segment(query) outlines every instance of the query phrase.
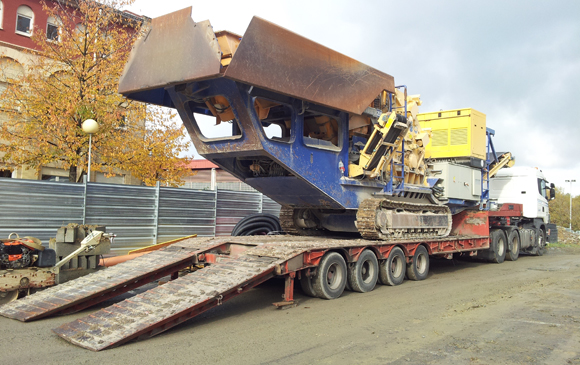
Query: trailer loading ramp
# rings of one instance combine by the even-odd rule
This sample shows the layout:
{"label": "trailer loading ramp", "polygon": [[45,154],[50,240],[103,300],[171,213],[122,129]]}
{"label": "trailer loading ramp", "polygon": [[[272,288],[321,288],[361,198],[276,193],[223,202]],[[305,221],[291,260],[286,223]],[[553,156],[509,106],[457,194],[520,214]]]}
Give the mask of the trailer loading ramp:
{"label": "trailer loading ramp", "polygon": [[149,253],[126,262],[44,290],[0,307],[0,315],[22,321],[30,321],[56,314],[67,314],[76,312],[178,271],[191,265],[196,256],[221,244],[223,240],[211,240],[207,238],[193,238],[175,244],[163,249]]}
{"label": "trailer loading ramp", "polygon": [[52,331],[73,344],[95,351],[117,346],[133,339],[142,339],[154,336],[211,308],[234,296],[241,294],[273,276],[276,258],[245,255],[237,258],[227,258],[206,268],[184,276],[152,289],[80,319],[63,325]]}

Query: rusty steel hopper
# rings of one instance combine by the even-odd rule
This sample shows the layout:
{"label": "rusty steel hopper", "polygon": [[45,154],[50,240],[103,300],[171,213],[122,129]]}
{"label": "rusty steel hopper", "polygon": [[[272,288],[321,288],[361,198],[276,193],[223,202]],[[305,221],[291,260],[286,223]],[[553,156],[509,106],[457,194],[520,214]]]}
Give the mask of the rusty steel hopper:
{"label": "rusty steel hopper", "polygon": [[239,45],[235,35],[227,32],[214,33],[209,21],[195,23],[191,17],[191,7],[153,19],[149,30],[137,41],[120,81],[119,92],[131,99],[171,107],[173,103],[164,88],[194,81],[223,77],[309,102],[360,115],[365,109],[383,90],[394,92],[394,81],[393,77],[258,17],[253,18]]}

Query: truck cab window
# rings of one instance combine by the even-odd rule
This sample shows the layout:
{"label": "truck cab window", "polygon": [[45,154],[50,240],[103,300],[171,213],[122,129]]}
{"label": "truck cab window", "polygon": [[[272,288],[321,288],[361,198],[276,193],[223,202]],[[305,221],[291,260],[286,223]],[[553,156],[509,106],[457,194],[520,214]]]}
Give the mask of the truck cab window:
{"label": "truck cab window", "polygon": [[539,194],[543,196],[544,198],[548,199],[548,197],[546,191],[546,181],[538,178],[538,180],[537,178],[538,184]]}

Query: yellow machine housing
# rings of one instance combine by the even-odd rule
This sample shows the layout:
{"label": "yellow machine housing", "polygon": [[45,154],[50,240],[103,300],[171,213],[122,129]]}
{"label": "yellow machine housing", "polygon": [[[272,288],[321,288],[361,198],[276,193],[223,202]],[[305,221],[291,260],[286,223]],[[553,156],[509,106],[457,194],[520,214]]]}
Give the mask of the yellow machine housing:
{"label": "yellow machine housing", "polygon": [[443,111],[418,114],[418,119],[422,130],[430,129],[432,134],[429,142],[426,147],[426,158],[446,158],[473,157],[486,160],[486,118],[485,114],[470,108]]}

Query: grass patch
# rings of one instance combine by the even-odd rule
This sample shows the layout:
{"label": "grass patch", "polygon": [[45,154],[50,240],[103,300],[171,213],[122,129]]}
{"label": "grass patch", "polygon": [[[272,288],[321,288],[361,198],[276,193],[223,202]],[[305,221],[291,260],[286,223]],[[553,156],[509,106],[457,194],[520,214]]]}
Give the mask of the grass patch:
{"label": "grass patch", "polygon": [[558,243],[549,243],[547,247],[550,248],[552,247],[557,248],[580,248],[580,245],[576,244]]}

